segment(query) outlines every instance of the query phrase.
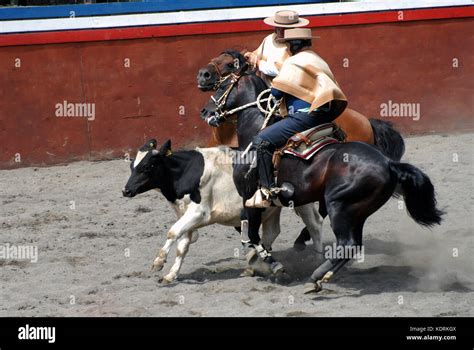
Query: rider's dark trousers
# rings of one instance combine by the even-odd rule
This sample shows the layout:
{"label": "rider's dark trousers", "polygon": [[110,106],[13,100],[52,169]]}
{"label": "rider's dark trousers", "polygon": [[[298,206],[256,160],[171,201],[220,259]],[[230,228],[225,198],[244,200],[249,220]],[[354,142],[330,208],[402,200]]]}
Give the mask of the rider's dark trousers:
{"label": "rider's dark trousers", "polygon": [[284,146],[289,138],[295,134],[325,123],[331,122],[341,114],[346,105],[346,101],[333,101],[332,103],[323,105],[317,110],[309,114],[304,112],[299,112],[288,116],[282,120],[262,130],[256,137],[268,142],[272,145],[274,149]]}
{"label": "rider's dark trousers", "polygon": [[288,116],[282,120],[262,130],[253,140],[253,145],[257,152],[257,166],[259,178],[261,186],[268,188],[274,187],[274,182],[272,156],[275,149],[284,146],[289,138],[295,134],[325,123],[331,122],[340,115],[347,105],[346,101],[334,101],[324,105],[310,113],[298,112]]}

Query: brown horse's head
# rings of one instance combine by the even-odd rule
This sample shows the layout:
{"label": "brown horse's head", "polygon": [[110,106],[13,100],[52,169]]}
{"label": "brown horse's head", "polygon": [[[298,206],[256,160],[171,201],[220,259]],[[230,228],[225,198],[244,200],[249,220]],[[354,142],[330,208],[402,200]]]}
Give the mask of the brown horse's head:
{"label": "brown horse's head", "polygon": [[232,73],[238,73],[247,70],[248,65],[243,55],[239,52],[235,50],[226,50],[217,57],[213,58],[207,65],[199,70],[197,76],[197,80],[198,88],[202,91],[209,91],[215,89],[221,80]]}

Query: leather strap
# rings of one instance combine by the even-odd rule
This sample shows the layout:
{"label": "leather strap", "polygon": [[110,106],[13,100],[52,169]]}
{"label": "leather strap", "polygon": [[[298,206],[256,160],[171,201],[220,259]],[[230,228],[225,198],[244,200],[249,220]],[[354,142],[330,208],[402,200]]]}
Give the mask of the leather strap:
{"label": "leather strap", "polygon": [[213,66],[217,73],[219,78],[223,77],[222,76],[222,73],[219,68],[217,64],[213,61],[209,61],[211,62],[209,64]]}
{"label": "leather strap", "polygon": [[295,136],[296,136],[302,140],[307,145],[309,145],[311,142],[311,140],[302,134],[300,133],[296,133]]}

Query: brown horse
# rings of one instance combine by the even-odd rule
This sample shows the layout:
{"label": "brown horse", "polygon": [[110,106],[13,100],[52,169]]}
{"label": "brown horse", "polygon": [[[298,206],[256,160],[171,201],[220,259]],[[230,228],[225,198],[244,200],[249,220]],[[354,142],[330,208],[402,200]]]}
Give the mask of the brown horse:
{"label": "brown horse", "polygon": [[230,147],[234,148],[238,147],[238,142],[236,130],[236,125],[233,123],[223,123],[216,127],[211,128],[212,132],[211,137],[208,142],[207,147],[215,147],[219,145],[226,145]]}

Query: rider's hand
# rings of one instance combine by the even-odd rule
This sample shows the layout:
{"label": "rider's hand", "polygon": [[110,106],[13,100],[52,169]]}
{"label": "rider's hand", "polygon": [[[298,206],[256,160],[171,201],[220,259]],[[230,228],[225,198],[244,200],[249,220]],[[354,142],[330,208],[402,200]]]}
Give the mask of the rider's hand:
{"label": "rider's hand", "polygon": [[244,54],[244,58],[253,66],[256,66],[257,62],[257,56],[251,52],[249,51]]}

